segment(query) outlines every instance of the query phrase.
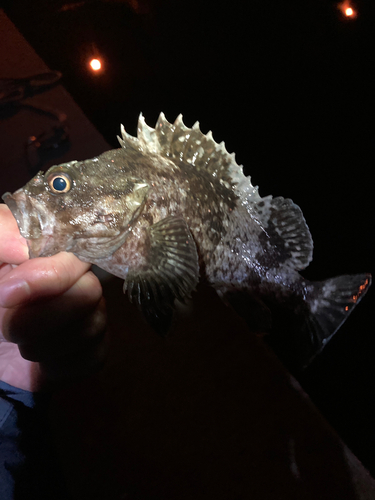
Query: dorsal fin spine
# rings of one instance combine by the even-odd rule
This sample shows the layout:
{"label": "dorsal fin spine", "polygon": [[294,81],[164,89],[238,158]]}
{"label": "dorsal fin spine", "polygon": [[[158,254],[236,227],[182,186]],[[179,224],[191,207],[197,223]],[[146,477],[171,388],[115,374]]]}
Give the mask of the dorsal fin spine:
{"label": "dorsal fin spine", "polygon": [[136,138],[127,134],[123,126],[121,126],[122,139],[119,138],[120,145],[124,148],[136,149],[141,152],[161,155],[171,160],[184,161],[193,165],[198,169],[206,169],[216,178],[232,185],[243,204],[256,203],[263,199],[259,196],[257,187],[252,186],[250,179],[243,174],[242,165],[237,165],[234,153],[228,154],[224,141],[216,143],[210,130],[207,134],[202,134],[198,121],[190,129],[184,124],[182,114],[179,114],[173,124],[168,122],[164,114],[160,112],[155,128],[149,127],[141,113],[139,117]]}

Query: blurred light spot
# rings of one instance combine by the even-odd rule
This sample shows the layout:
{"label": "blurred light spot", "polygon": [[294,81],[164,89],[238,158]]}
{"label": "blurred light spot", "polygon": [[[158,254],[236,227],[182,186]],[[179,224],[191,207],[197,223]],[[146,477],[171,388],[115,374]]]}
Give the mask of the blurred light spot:
{"label": "blurred light spot", "polygon": [[343,2],[338,4],[338,7],[341,12],[346,18],[350,18],[353,19],[357,17],[357,12],[351,3],[350,0],[344,0]]}
{"label": "blurred light spot", "polygon": [[93,71],[98,71],[100,70],[102,66],[100,60],[95,58],[90,61],[90,67],[91,67]]}

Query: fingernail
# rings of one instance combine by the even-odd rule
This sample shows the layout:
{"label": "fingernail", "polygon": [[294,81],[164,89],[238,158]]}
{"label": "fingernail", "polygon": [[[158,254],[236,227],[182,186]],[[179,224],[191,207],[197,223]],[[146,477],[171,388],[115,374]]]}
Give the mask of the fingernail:
{"label": "fingernail", "polygon": [[24,301],[29,297],[30,293],[30,289],[29,285],[26,281],[18,279],[13,280],[7,280],[0,284],[0,306],[6,308],[13,307]]}

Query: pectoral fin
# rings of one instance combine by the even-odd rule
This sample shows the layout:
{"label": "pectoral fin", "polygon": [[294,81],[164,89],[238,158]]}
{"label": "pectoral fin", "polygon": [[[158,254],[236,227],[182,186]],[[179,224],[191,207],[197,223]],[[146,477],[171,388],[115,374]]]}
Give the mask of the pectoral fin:
{"label": "pectoral fin", "polygon": [[128,294],[130,301],[136,304],[151,325],[161,334],[166,334],[172,318],[174,300],[184,301],[185,297],[189,297],[199,281],[199,271],[198,256],[196,246],[186,222],[181,218],[170,216],[151,226],[148,230],[147,253],[147,265],[142,268],[129,272],[124,284],[124,292]]}

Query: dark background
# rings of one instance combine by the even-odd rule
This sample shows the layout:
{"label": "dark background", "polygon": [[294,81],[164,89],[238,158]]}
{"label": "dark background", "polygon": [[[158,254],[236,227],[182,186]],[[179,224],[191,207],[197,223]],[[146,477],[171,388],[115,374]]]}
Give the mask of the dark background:
{"label": "dark background", "polygon": [[[373,1],[359,1],[352,5],[359,11],[356,19],[346,19],[339,10],[336,2],[320,0],[221,2],[158,0],[98,1],[14,0],[3,2],[6,13],[48,66],[63,73],[63,84],[108,142],[116,148],[120,122],[134,136],[138,115],[142,111],[148,124],[153,126],[161,110],[171,122],[181,112],[188,127],[199,119],[203,133],[212,130],[216,141],[224,141],[229,152],[235,151],[237,160],[260,188],[260,194],[289,197],[301,206],[313,236],[315,246],[314,261],[303,274],[307,278],[317,280],[333,276],[374,270],[374,105],[375,17]],[[344,440],[370,471],[375,475],[375,366],[374,291],[371,291],[317,360],[298,378],[313,400]],[[89,71],[87,63],[92,56],[103,57],[104,69],[99,75]]]}

